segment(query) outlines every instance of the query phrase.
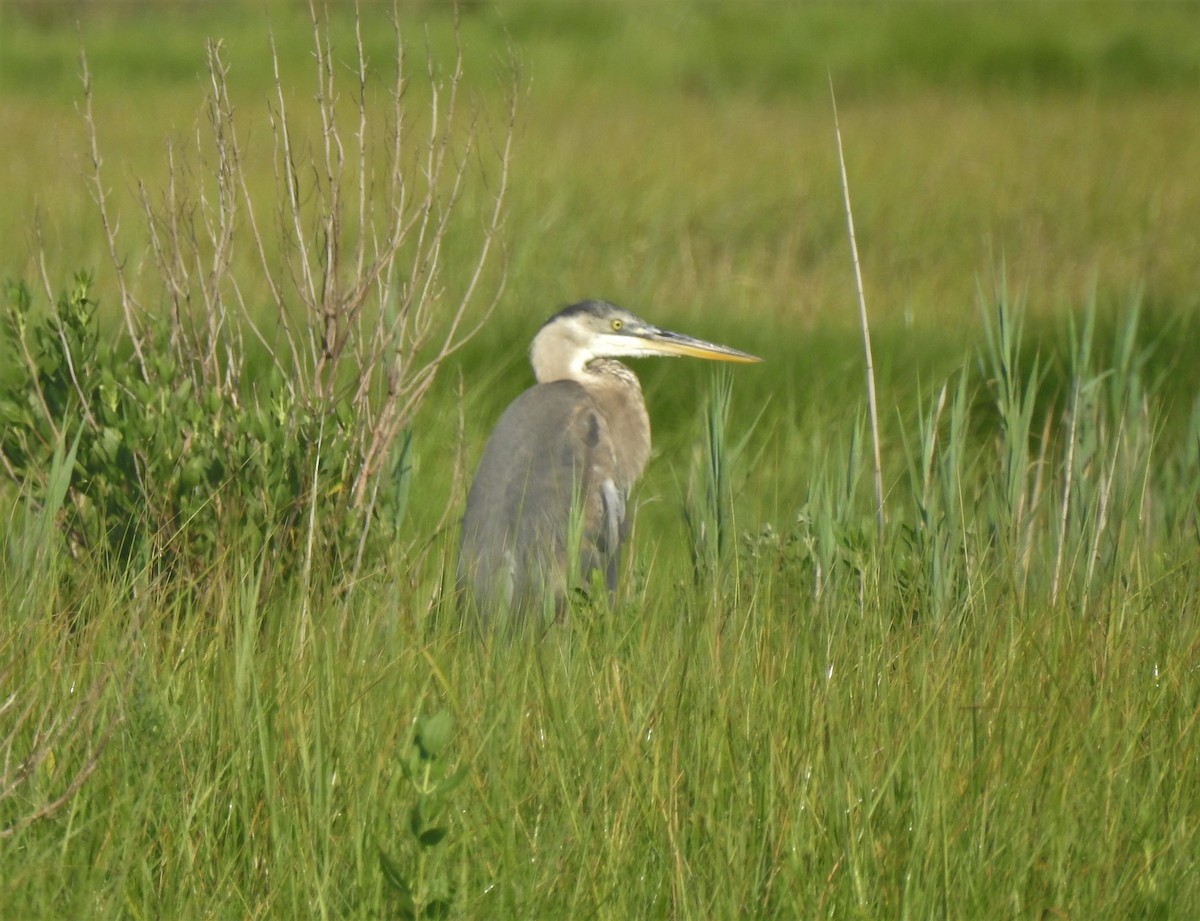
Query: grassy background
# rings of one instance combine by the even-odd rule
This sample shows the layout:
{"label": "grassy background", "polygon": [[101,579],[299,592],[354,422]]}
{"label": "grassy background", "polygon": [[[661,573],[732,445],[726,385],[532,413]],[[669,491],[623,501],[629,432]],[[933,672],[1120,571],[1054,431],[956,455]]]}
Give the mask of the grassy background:
{"label": "grassy background", "polygon": [[[508,283],[497,315],[431,396],[416,424],[411,536],[389,569],[346,596],[285,582],[266,592],[252,548],[213,560],[209,579],[184,595],[72,564],[47,536],[51,522],[8,488],[2,499],[8,534],[0,606],[0,739],[28,705],[51,728],[80,702],[80,723],[0,806],[0,825],[53,799],[114,718],[120,718],[92,776],[59,812],[0,842],[0,917],[373,917],[401,910],[377,859],[382,846],[416,887],[443,882],[455,917],[1188,917],[1196,902],[1200,780],[1194,746],[1200,712],[1196,312],[1200,302],[1200,39],[1193,4],[509,3],[469,5],[462,19],[469,85],[483,113],[497,111],[511,52],[521,63],[520,131],[507,229]],[[529,383],[523,344],[556,306],[586,296],[609,297],[654,321],[762,354],[767,364],[737,370],[731,415],[732,549],[695,579],[682,512],[700,444],[711,369],[687,362],[639,364],[656,433],[622,597],[613,613],[587,612],[539,645],[481,644],[439,618],[453,532],[437,531],[502,406]],[[205,36],[225,41],[240,118],[266,143],[267,40],[261,4],[14,5],[0,4],[0,275],[34,277],[31,227],[39,219],[52,280],[88,266],[111,301],[111,271],[85,182],[77,73],[81,42],[95,75],[97,118],[131,267],[153,291],[133,185],[164,182],[164,138],[190,136],[203,109]],[[876,540],[864,452],[862,365],[827,89],[835,84],[876,345],[890,529]],[[422,849],[409,830],[423,780],[404,773],[416,719],[445,710],[456,724],[444,758],[467,771],[440,814],[447,839]],[[281,3],[268,8],[289,84],[301,101],[313,87],[306,13]],[[442,4],[402,6],[414,54],[446,59],[452,30]],[[1001,302],[1024,317],[1024,336],[989,350],[983,330]],[[18,763],[36,740],[27,720],[6,763]],[[372,55],[390,54],[385,28],[366,30]],[[333,34],[349,39],[345,8],[334,8]]]}

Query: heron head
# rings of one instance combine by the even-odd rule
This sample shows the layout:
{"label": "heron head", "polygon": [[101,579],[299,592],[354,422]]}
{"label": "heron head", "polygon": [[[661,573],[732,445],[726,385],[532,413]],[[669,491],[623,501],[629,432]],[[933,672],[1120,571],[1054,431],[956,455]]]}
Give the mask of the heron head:
{"label": "heron head", "polygon": [[758,362],[760,358],[738,350],[653,326],[630,312],[606,301],[588,300],[567,307],[547,320],[534,338],[530,352],[535,375],[539,382],[563,379],[579,379],[590,362],[602,358],[669,356],[685,356],[732,362]]}

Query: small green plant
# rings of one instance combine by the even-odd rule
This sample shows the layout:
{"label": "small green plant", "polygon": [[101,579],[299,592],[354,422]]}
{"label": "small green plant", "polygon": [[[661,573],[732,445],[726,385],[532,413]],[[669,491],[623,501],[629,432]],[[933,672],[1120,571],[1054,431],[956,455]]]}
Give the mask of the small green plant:
{"label": "small green plant", "polygon": [[399,761],[403,774],[414,795],[414,800],[398,857],[392,857],[380,844],[379,859],[384,879],[396,898],[399,916],[406,919],[443,918],[450,912],[454,894],[452,884],[444,874],[437,872],[433,853],[445,842],[450,830],[445,812],[448,797],[462,782],[466,775],[466,766],[453,769],[446,756],[453,729],[453,720],[446,711],[417,720],[412,743]]}
{"label": "small green plant", "polygon": [[694,449],[684,513],[684,517],[690,539],[693,566],[697,583],[702,585],[714,576],[728,541],[731,525],[729,518],[731,511],[729,456],[726,434],[732,389],[732,375],[719,372],[714,375],[710,393],[703,410],[703,429],[700,441]]}
{"label": "small green plant", "polygon": [[733,377],[726,368],[714,371],[709,393],[701,412],[701,434],[694,448],[686,493],[683,502],[683,517],[688,534],[695,582],[699,586],[717,588],[721,565],[733,544],[735,529],[733,519],[734,477],[758,419],[747,426],[741,440],[731,444],[728,437],[728,422],[732,401]]}

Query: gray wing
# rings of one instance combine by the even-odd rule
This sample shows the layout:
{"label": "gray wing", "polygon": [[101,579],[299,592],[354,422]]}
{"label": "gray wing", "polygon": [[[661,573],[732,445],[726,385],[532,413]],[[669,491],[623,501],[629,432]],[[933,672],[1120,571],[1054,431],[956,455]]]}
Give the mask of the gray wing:
{"label": "gray wing", "polygon": [[[573,381],[561,381],[534,386],[512,403],[501,417],[487,443],[470,490],[463,519],[458,567],[458,584],[484,619],[506,608],[518,613],[561,614],[565,595],[579,576],[586,587],[593,569],[603,572],[610,590],[614,588],[626,508],[626,493],[619,477],[606,420],[584,388]],[[571,565],[577,552],[578,568]]]}

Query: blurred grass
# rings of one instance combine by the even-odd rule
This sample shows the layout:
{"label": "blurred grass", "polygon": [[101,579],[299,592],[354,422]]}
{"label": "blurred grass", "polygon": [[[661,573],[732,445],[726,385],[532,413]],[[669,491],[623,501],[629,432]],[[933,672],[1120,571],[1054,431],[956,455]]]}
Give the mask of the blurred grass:
{"label": "blurred grass", "polygon": [[[975,277],[1002,259],[1031,294],[1034,310],[1050,312],[1085,299],[1094,284],[1121,297],[1139,285],[1151,300],[1190,309],[1196,305],[1197,187],[1192,166],[1200,125],[1193,116],[1200,46],[1187,4],[854,5],[507,3],[469,7],[462,20],[470,87],[485,106],[498,95],[510,42],[520,58],[525,90],[509,232],[513,276],[504,312],[537,319],[561,303],[594,293],[670,315],[781,315],[792,328],[847,317],[846,252],[832,151],[827,73],[843,99],[848,160],[873,313],[941,326],[973,318]],[[165,184],[165,138],[189,139],[202,109],[205,36],[225,41],[244,133],[252,147],[265,143],[266,41],[263,12],[256,3],[170,7],[87,6],[77,31],[67,8],[44,21],[7,6],[0,48],[0,133],[16,140],[0,168],[11,198],[0,224],[0,271],[28,276],[30,219],[37,209],[61,274],[104,263],[97,226],[81,181],[82,127],[76,112],[79,43],[92,57],[102,141],[134,261],[143,235],[131,198],[136,177],[153,191]],[[288,80],[300,101],[312,92],[306,18],[299,4],[268,7]],[[422,58],[425,31],[436,54],[445,60],[450,19],[439,3],[401,5],[414,59]],[[368,52],[381,62],[390,55],[386,28],[367,28]],[[348,38],[347,7],[334,7],[334,32]],[[1045,57],[1067,61],[1060,77],[1045,74]],[[388,7],[368,5],[368,22],[382,23]]]}
{"label": "blurred grass", "polygon": [[[413,801],[400,766],[418,716],[447,711],[456,721],[449,756],[469,769],[430,871],[454,882],[454,917],[1187,917],[1197,902],[1200,811],[1196,494],[1200,478],[1197,362],[1200,38],[1192,4],[501,3],[468,5],[462,17],[470,86],[485,111],[499,100],[510,43],[522,63],[521,132],[508,225],[509,281],[499,314],[462,356],[464,443],[458,443],[456,379],[446,376],[415,426],[411,544],[396,548],[395,565],[341,596],[287,582],[266,593],[254,551],[213,561],[210,577],[180,598],[134,575],[117,579],[31,537],[21,498],[4,491],[5,553],[0,580],[0,695],[59,711],[108,666],[121,678],[53,765],[0,804],[0,824],[52,796],[114,712],[122,718],[97,770],[68,808],[0,844],[0,917],[355,917],[394,914],[377,853],[402,854]],[[683,524],[689,464],[701,441],[711,368],[685,362],[639,363],[656,434],[621,599],[612,614],[587,613],[539,646],[482,645],[453,629],[442,598],[454,534],[434,531],[504,404],[530,383],[524,345],[543,318],[562,303],[590,295],[613,298],[656,322],[759,353],[767,363],[735,374],[726,437],[747,447],[727,475],[736,548],[721,579],[697,587]],[[76,55],[83,42],[96,80],[98,121],[133,268],[146,260],[132,186],[164,181],[164,137],[190,138],[202,109],[204,36],[223,38],[249,143],[265,145],[266,39],[260,4],[14,5],[0,5],[1,275],[35,275],[27,236],[40,213],[52,281],[95,266],[101,290],[113,280],[82,174]],[[862,371],[828,100],[828,74],[836,82],[875,343],[891,529],[874,549],[863,447]],[[269,4],[270,20],[298,101],[312,90],[304,8]],[[441,3],[401,4],[414,56],[446,54],[450,21]],[[985,351],[997,273],[1009,279],[1008,311],[1024,305],[1024,334],[1005,355]],[[366,32],[373,55],[390,54],[383,28]],[[296,612],[314,610],[313,635],[300,642]],[[1059,547],[1064,587],[1050,598]],[[1092,310],[1089,360],[1078,340]],[[1033,432],[1014,435],[1027,404]]]}

